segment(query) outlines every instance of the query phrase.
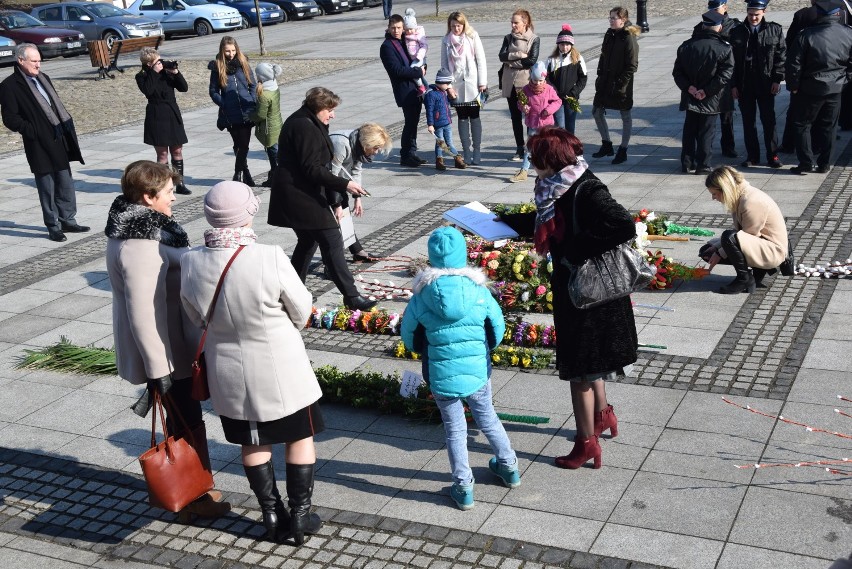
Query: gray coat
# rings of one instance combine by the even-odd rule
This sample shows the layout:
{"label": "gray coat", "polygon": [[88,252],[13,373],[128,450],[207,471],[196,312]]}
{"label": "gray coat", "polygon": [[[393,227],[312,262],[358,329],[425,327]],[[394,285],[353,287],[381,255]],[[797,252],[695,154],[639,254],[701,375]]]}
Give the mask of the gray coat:
{"label": "gray coat", "polygon": [[[274,245],[251,244],[236,258],[225,278],[208,331],[204,352],[213,407],[218,414],[232,419],[265,422],[283,418],[317,401],[322,395],[300,334],[311,314],[312,296],[302,283],[282,249]],[[196,325],[202,325],[222,271],[235,249],[195,247],[182,258],[181,296],[186,312]]]}
{"label": "gray coat", "polygon": [[149,379],[159,378],[172,374],[173,380],[191,377],[191,365],[197,346],[197,336],[181,307],[180,292],[181,258],[189,249],[168,246],[151,239],[110,239],[107,244],[106,258],[108,273],[113,293],[113,326],[118,375],[134,384],[144,384]]}

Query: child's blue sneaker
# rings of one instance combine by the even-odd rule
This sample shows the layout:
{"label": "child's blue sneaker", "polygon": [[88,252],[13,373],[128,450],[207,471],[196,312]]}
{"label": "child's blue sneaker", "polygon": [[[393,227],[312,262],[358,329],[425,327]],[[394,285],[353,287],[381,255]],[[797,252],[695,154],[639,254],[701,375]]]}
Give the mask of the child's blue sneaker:
{"label": "child's blue sneaker", "polygon": [[459,509],[464,510],[469,510],[474,507],[473,484],[467,485],[463,485],[456,483],[454,483],[451,488],[451,492],[450,493],[451,497]]}
{"label": "child's blue sneaker", "polygon": [[516,464],[512,466],[507,466],[502,464],[497,461],[496,457],[492,457],[489,462],[489,469],[502,480],[504,485],[510,488],[517,488],[521,483],[519,472]]}

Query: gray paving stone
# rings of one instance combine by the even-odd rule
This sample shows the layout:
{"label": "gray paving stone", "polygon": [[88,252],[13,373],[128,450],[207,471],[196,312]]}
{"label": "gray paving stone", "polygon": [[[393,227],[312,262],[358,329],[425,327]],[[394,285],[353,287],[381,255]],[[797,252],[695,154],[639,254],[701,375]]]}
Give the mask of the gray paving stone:
{"label": "gray paving stone", "polygon": [[601,522],[582,518],[508,506],[498,506],[479,531],[485,534],[558,547],[567,547],[573,550],[588,550],[603,526]]}
{"label": "gray paving stone", "polygon": [[605,526],[591,549],[591,553],[612,557],[617,557],[629,551],[631,559],[649,564],[701,569],[714,568],[723,548],[724,542],[626,526],[610,523]]}
{"label": "gray paving stone", "polygon": [[825,559],[820,559],[747,546],[734,543],[728,543],[723,551],[716,569],[736,569],[744,566],[759,567],[782,567],[794,569],[824,569],[826,563]]}

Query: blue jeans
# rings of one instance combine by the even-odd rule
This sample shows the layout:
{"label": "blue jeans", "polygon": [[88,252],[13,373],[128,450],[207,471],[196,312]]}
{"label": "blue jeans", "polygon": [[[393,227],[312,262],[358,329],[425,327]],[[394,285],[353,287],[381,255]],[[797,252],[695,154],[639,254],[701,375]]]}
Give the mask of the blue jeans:
{"label": "blue jeans", "polygon": [[564,101],[562,105],[554,114],[555,125],[567,130],[570,133],[574,135],[577,116],[578,113],[566,107]]}
{"label": "blue jeans", "polygon": [[[435,127],[435,131],[434,133],[437,138],[443,140],[449,148],[452,156],[458,155],[458,152],[454,146],[453,141],[451,124],[447,125],[442,127]],[[435,147],[435,152],[437,157],[442,157],[443,153],[440,144],[436,142]]]}
{"label": "blue jeans", "polygon": [[[524,149],[524,155],[521,170],[529,170],[531,163],[530,153],[525,144]],[[538,129],[527,128],[527,140],[538,132]]]}
{"label": "blue jeans", "polygon": [[[470,468],[467,445],[468,429],[461,398],[446,398],[435,395],[435,400],[441,414],[445,430],[450,465],[454,482],[461,485],[469,485],[473,483],[473,474]],[[487,438],[497,459],[498,463],[511,466],[517,464],[517,458],[505,430],[494,409],[492,401],[492,388],[490,379],[481,389],[465,398],[472,415],[480,429]]]}
{"label": "blue jeans", "polygon": [[383,0],[382,5],[383,5],[384,19],[387,20],[392,14],[392,0]]}

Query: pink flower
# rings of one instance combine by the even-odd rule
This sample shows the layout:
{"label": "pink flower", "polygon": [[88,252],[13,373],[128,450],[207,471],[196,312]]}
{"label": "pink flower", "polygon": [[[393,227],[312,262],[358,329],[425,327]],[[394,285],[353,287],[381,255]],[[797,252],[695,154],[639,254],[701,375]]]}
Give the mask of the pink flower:
{"label": "pink flower", "polygon": [[545,294],[547,289],[544,285],[539,285],[535,290],[536,296],[540,296]]}

